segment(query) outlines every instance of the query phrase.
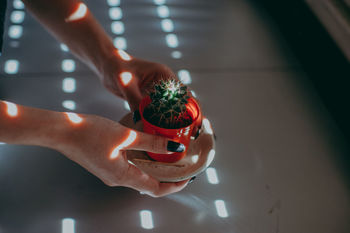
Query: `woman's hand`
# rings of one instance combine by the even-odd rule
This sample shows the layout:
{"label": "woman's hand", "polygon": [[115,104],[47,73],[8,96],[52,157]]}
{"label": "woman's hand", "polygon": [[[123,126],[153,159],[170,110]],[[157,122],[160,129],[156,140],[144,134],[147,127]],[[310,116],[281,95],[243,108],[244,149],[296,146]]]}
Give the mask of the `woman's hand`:
{"label": "woman's hand", "polygon": [[[152,87],[154,82],[161,79],[177,79],[177,78],[173,71],[168,67],[162,64],[151,62],[144,60],[133,58],[129,61],[120,62],[120,58],[114,58],[118,60],[111,61],[109,67],[106,68],[107,71],[103,74],[103,84],[109,91],[118,96],[127,100],[132,109],[132,110],[136,110],[138,105],[141,100],[147,93]],[[133,73],[133,79],[131,84],[127,88],[121,84],[119,74],[125,71]]]}
{"label": "woman's hand", "polygon": [[90,172],[102,180],[106,184],[110,186],[122,186],[129,187],[154,197],[159,197],[182,190],[187,184],[189,180],[175,183],[162,183],[146,174],[133,165],[129,163],[126,157],[126,150],[137,150],[148,151],[158,153],[172,153],[168,150],[177,151],[182,148],[180,144],[169,143],[168,139],[161,137],[147,134],[133,130],[113,121],[98,116],[86,115],[82,115],[82,122],[78,124],[72,124],[65,139],[64,146],[58,149],[62,153],[85,168]]}

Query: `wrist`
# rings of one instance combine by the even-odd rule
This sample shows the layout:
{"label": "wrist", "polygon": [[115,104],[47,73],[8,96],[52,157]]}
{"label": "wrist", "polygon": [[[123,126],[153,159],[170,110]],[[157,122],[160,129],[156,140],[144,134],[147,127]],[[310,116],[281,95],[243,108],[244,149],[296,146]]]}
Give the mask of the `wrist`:
{"label": "wrist", "polygon": [[69,138],[70,130],[69,124],[67,122],[67,118],[63,112],[50,112],[51,116],[50,117],[47,121],[43,121],[43,125],[42,123],[40,126],[41,135],[37,135],[38,144],[36,145],[45,147],[59,151],[63,151],[61,150],[66,147],[69,142]]}
{"label": "wrist", "polygon": [[13,104],[17,111],[17,114],[13,116],[9,116],[1,112],[0,117],[0,141],[2,141],[11,144],[34,145],[47,147],[54,148],[58,144],[62,142],[62,135],[64,131],[64,125],[60,124],[63,118],[62,113],[34,108]]}
{"label": "wrist", "polygon": [[130,71],[130,61],[126,61],[121,58],[118,52],[118,49],[114,48],[112,48],[104,57],[100,65],[101,67],[100,77],[101,77],[104,82],[105,79],[114,80],[121,72],[126,71]]}
{"label": "wrist", "polygon": [[26,131],[26,138],[24,138],[23,144],[35,145],[45,147],[56,150],[60,151],[69,141],[68,134],[69,136],[69,127],[65,116],[63,112],[59,112],[43,110],[39,109],[34,109],[32,121],[29,124],[33,126],[23,126]]}

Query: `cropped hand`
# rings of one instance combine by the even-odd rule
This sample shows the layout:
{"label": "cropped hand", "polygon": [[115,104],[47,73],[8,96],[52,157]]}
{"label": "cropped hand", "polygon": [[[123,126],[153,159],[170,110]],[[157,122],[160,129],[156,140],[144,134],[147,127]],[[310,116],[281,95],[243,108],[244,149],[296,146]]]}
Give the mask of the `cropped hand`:
{"label": "cropped hand", "polygon": [[151,135],[133,130],[113,121],[98,116],[86,115],[82,116],[83,121],[77,125],[72,125],[67,141],[59,150],[69,158],[82,166],[90,172],[99,178],[106,184],[110,186],[122,186],[129,187],[154,197],[161,197],[181,190],[187,185],[188,180],[175,183],[161,183],[154,178],[146,174],[136,167],[128,162],[126,155],[126,150],[137,150],[148,151],[158,153],[172,153],[167,149],[176,150],[176,146],[168,147],[169,140],[163,137]]}
{"label": "cropped hand", "polygon": [[[127,100],[132,109],[132,110],[136,110],[139,103],[144,96],[147,95],[148,91],[151,90],[153,83],[161,79],[178,79],[174,73],[170,68],[165,65],[135,58],[132,58],[132,60],[128,62],[123,63],[123,68],[118,68],[119,72],[110,72],[106,73],[103,79],[103,83],[106,88],[111,92],[116,95]],[[132,72],[133,76],[132,85],[125,87],[121,85],[119,75],[119,74],[124,71]]]}

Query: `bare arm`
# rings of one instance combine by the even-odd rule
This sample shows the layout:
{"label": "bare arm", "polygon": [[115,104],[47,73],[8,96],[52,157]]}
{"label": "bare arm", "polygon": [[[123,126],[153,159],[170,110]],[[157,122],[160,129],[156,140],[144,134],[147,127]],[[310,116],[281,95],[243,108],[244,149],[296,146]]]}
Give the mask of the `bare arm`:
{"label": "bare arm", "polygon": [[155,197],[162,196],[179,191],[186,186],[187,181],[175,183],[161,183],[143,172],[134,166],[128,163],[125,152],[127,150],[142,150],[151,151],[157,153],[171,153],[168,149],[168,139],[161,137],[147,134],[129,129],[113,121],[97,116],[63,112],[57,112],[27,107],[4,101],[0,101],[0,141],[12,144],[34,145],[47,147],[59,151],[67,157],[79,164],[99,178],[106,184],[110,186],[126,186],[145,193]]}
{"label": "bare arm", "polygon": [[[127,100],[132,110],[136,110],[140,101],[155,80],[167,78],[176,78],[171,69],[164,65],[135,58],[122,51],[115,48],[110,37],[106,33],[87,8],[85,13],[73,20],[69,20],[71,16],[75,14],[80,6],[85,6],[80,0],[23,0],[30,12],[59,40],[65,43],[75,55],[97,73],[105,87],[114,94]],[[132,78],[126,85],[121,79],[122,72],[131,72]],[[121,52],[127,55],[128,59],[122,56]]]}
{"label": "bare arm", "polygon": [[74,20],[69,20],[70,16],[77,12],[79,6],[82,2],[78,0],[23,0],[23,1],[28,9],[39,21],[39,22],[59,40],[66,44],[76,56],[98,74],[101,79],[109,72],[118,72],[123,65],[123,61],[115,56],[115,49],[111,39],[86,7],[86,13]]}

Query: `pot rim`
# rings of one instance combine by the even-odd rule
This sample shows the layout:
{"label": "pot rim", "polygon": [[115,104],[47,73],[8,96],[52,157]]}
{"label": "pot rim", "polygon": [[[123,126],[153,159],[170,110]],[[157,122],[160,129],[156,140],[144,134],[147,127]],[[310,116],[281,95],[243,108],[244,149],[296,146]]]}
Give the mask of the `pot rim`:
{"label": "pot rim", "polygon": [[[175,131],[189,127],[195,124],[200,116],[201,116],[200,108],[198,102],[192,97],[191,97],[187,100],[193,102],[197,110],[197,115],[193,120],[192,118],[192,123],[186,126],[179,128],[163,128],[155,125],[146,120],[143,115],[143,111],[147,105],[148,106],[150,104],[151,100],[149,96],[145,96],[141,101],[139,105],[139,110],[141,118],[143,122],[146,122],[154,128],[156,129],[163,130],[173,130]],[[188,108],[186,105],[186,110],[188,110]],[[144,104],[144,108],[143,106]]]}

